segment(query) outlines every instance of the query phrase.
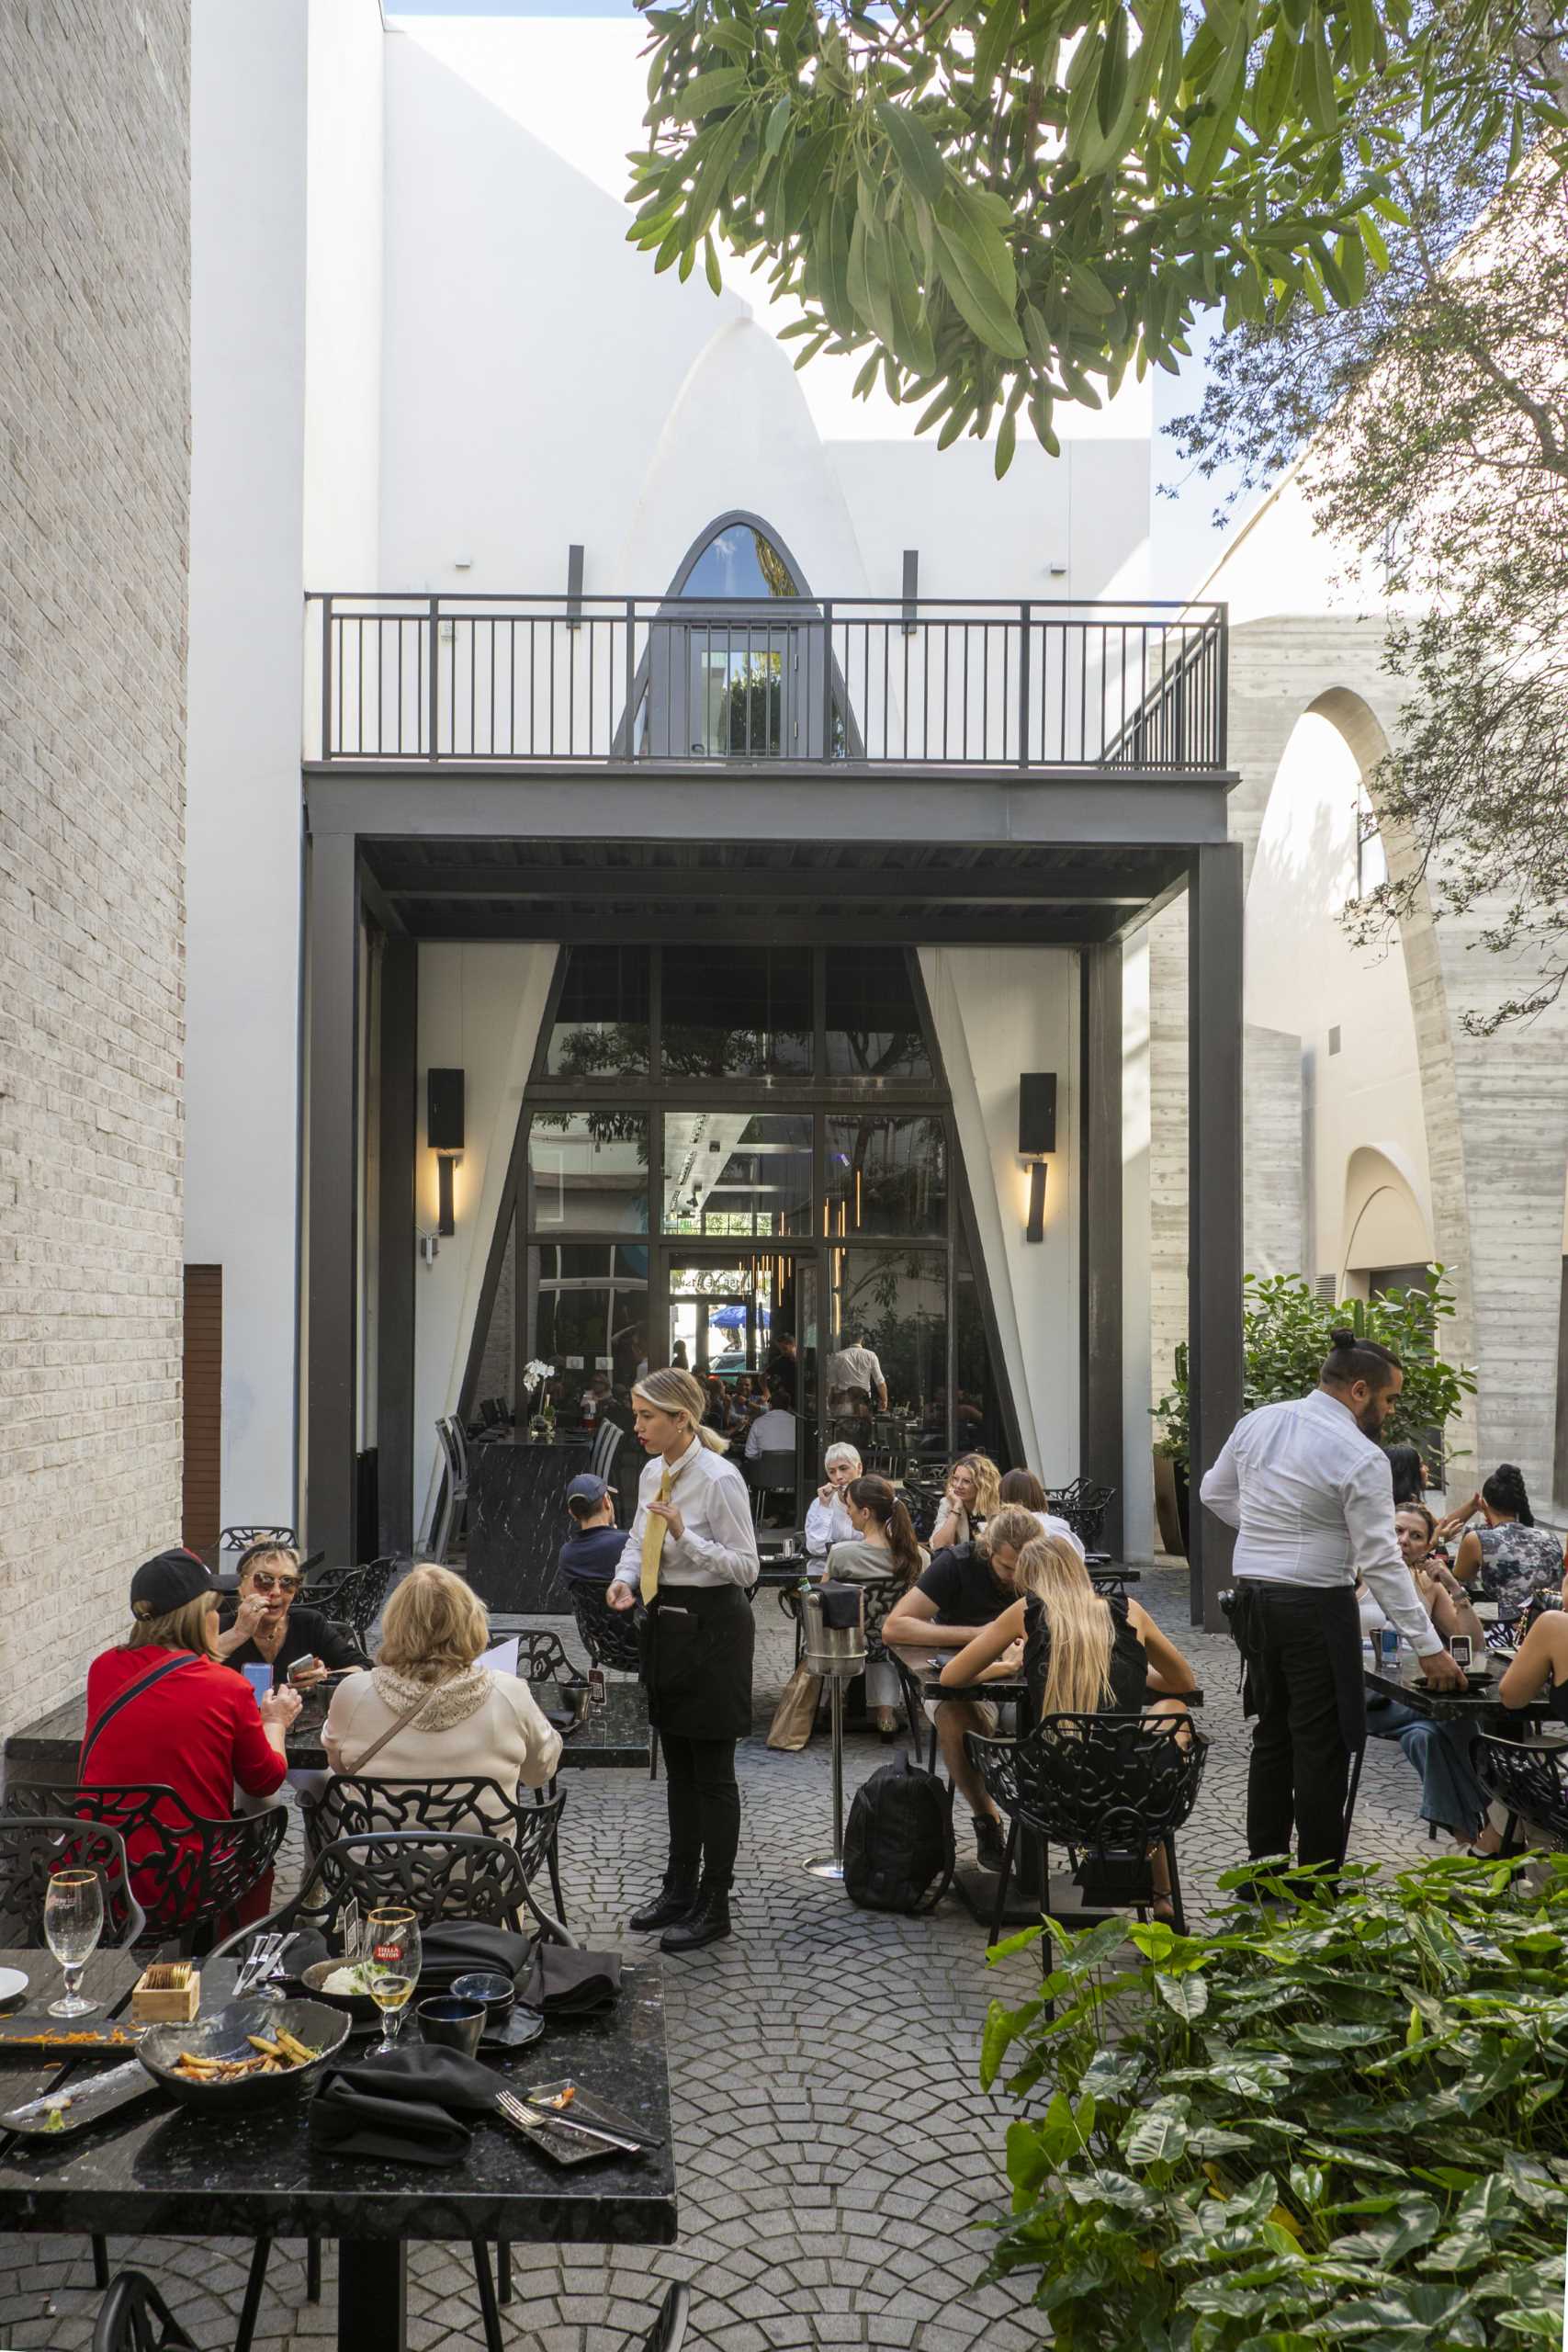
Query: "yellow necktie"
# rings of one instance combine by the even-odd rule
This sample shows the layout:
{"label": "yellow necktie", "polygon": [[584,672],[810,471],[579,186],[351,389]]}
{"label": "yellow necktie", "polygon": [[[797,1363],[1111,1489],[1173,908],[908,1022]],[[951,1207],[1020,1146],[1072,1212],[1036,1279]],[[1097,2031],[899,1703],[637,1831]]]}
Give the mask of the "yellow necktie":
{"label": "yellow necktie", "polygon": [[[645,1605],[650,1604],[658,1589],[660,1555],[667,1532],[667,1523],[663,1519],[650,1515],[645,1529],[641,1553],[640,1592]],[[672,1476],[667,1466],[661,1476],[658,1501],[668,1504],[672,1491]]]}

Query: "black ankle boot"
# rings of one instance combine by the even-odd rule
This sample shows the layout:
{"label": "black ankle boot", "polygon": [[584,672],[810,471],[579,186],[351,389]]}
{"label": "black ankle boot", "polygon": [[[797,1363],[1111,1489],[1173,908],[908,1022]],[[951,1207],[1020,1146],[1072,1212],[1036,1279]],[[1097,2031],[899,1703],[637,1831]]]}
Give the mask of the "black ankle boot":
{"label": "black ankle boot", "polygon": [[671,1925],[660,1938],[660,1950],[674,1954],[689,1952],[729,1936],[732,1931],[727,1889],[705,1888],[700,1891],[694,1905],[678,1924]]}
{"label": "black ankle boot", "polygon": [[664,1928],[687,1917],[698,1901],[698,1883],[696,1879],[667,1875],[660,1892],[631,1916],[627,1925],[635,1932],[648,1932]]}

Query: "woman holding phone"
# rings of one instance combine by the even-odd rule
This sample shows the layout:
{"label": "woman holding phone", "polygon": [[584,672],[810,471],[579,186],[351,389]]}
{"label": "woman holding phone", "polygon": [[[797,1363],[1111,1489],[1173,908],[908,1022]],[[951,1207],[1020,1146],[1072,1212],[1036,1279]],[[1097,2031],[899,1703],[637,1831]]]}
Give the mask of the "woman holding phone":
{"label": "woman holding phone", "polygon": [[251,1546],[240,1555],[238,1600],[220,1606],[216,1656],[237,1671],[257,1667],[270,1668],[273,1688],[286,1682],[303,1693],[342,1669],[368,1667],[369,1661],[346,1631],[315,1610],[297,1604],[303,1580],[297,1553],[270,1542]]}
{"label": "woman holding phone", "polygon": [[661,1890],[630,1917],[635,1931],[661,1930],[661,1950],[673,1954],[694,1951],[732,1932],[728,1905],[739,1840],[740,1813],[734,1746],[750,1732],[754,1626],[749,1597],[760,1566],[749,1492],[739,1471],[725,1459],[726,1441],[704,1421],[706,1396],[692,1373],[670,1367],[643,1374],[632,1393],[636,1433],[649,1459],[640,1477],[637,1509],[606,1598],[611,1607],[630,1611],[641,1597],[643,1671],[650,1721],[660,1731],[665,1761],[670,1847]]}

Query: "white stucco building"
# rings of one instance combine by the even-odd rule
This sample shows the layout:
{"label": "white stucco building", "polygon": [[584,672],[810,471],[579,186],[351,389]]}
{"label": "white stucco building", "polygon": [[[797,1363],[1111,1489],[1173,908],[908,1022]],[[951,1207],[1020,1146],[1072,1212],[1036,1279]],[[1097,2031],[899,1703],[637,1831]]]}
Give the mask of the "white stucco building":
{"label": "white stucco building", "polygon": [[[428,1524],[440,1478],[435,1420],[500,1392],[584,1283],[604,1329],[555,1343],[571,1412],[637,1285],[650,1356],[696,1346],[694,1300],[715,1283],[744,1295],[754,1369],[794,1317],[813,1384],[859,1316],[901,1362],[889,1406],[933,1464],[967,1436],[1063,1482],[1083,1473],[1122,1490],[1129,1554],[1149,1548],[1146,918],[1203,864],[1226,893],[1218,621],[1146,605],[1150,427],[1146,387],[1073,419],[1059,462],[1025,444],[1003,484],[976,443],[939,455],[885,399],[852,402],[853,361],[794,369],[755,280],[728,259],[724,293],[660,275],[626,243],[622,176],[644,105],[636,20],[383,20],[376,0],[282,0],[266,10],[198,9],[193,37],[193,408],[186,1258],[222,1295],[221,1518],[295,1521],[334,1555],[411,1543]],[[599,1218],[595,1279],[550,1256],[518,1116],[588,1117],[610,1098],[637,1125],[637,1202]],[[792,1246],[738,1253],[716,1206],[681,1226],[659,1173],[721,1107],[725,1151],[800,1151],[797,1201],[758,1192],[744,1236]],[[1235,1160],[1235,986],[1215,958],[1213,1230],[1188,1254],[1235,1290],[1223,1169]],[[621,1029],[660,1014],[619,1080],[602,1062],[574,1113],[549,1038],[612,984]],[[1020,1076],[1057,1081],[1042,1241],[1026,1239],[1031,1171],[1020,1150]],[[430,1069],[464,1073],[451,1232],[436,1238],[438,1160],[425,1129]],[[713,1069],[672,1050],[674,1012],[711,992],[737,1026]],[[833,1152],[863,1177],[881,1154],[883,1207],[834,1198]],[[801,1404],[802,1476],[835,1408],[826,1386]]]}

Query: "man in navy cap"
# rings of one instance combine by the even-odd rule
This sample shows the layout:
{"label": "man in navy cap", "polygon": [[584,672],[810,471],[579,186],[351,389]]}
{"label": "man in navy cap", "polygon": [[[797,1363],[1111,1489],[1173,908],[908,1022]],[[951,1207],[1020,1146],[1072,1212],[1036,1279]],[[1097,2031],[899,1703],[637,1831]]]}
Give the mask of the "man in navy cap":
{"label": "man in navy cap", "polygon": [[626,1534],[615,1524],[615,1490],[599,1476],[585,1473],[573,1477],[566,1491],[566,1506],[576,1531],[561,1546],[558,1563],[560,1574],[569,1585],[577,1583],[603,1590],[613,1577],[626,1548]]}

